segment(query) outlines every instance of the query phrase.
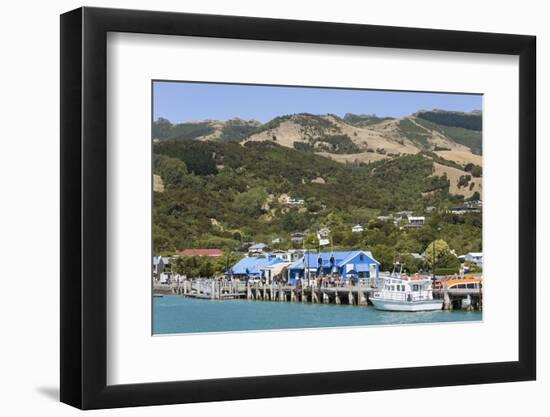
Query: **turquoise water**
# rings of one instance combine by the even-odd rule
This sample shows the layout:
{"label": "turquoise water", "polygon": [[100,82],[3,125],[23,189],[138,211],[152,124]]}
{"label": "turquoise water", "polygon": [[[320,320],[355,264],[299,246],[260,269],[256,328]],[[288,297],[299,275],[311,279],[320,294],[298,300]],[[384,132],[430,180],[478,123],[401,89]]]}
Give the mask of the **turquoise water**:
{"label": "turquoise water", "polygon": [[386,312],[377,310],[370,306],[366,307],[362,306],[311,304],[238,300],[228,300],[220,301],[195,299],[174,295],[153,298],[153,334],[242,331],[278,329],[288,329],[401,324],[471,321],[478,321],[482,319],[481,312],[451,311],[415,312]]}

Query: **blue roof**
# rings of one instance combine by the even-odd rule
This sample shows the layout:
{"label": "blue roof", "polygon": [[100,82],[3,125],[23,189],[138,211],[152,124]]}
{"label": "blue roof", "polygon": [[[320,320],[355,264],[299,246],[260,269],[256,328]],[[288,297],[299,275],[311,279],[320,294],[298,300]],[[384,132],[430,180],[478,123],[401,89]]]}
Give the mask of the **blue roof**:
{"label": "blue roof", "polygon": [[260,269],[269,266],[284,262],[284,261],[278,258],[252,257],[245,257],[235,264],[227,273],[238,275],[258,275],[261,273]]}
{"label": "blue roof", "polygon": [[291,264],[288,269],[304,269],[304,262],[308,262],[309,268],[318,268],[319,257],[321,257],[323,267],[330,267],[330,260],[331,256],[334,256],[334,262],[337,267],[341,267],[349,262],[358,255],[363,254],[367,256],[372,262],[378,263],[373,257],[372,253],[369,251],[356,250],[354,251],[339,251],[331,252],[311,253],[307,255],[307,261],[305,256]]}

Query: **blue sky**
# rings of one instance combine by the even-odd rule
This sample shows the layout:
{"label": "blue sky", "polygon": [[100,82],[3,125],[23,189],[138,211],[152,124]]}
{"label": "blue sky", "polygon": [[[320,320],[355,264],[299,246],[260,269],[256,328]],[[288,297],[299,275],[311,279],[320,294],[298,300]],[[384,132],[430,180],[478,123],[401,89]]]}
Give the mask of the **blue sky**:
{"label": "blue sky", "polygon": [[342,117],[345,113],[366,114],[375,114],[379,116],[403,117],[422,109],[428,110],[437,109],[460,111],[482,110],[482,95],[435,93],[427,93],[317,88],[265,86],[230,84],[154,81],[153,89],[154,119],[161,117],[168,119],[173,123],[208,119],[225,120],[237,117],[248,120],[254,119],[264,123],[276,117],[287,114],[300,113],[324,114],[331,113]]}

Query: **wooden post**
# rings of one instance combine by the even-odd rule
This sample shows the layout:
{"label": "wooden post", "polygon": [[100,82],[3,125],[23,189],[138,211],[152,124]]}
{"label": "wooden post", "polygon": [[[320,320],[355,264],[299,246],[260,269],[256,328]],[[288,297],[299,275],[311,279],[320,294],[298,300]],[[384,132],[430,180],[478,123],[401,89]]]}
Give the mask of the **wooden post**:
{"label": "wooden post", "polygon": [[285,296],[285,292],[282,285],[280,285],[279,294],[279,301],[284,302],[286,297]]}
{"label": "wooden post", "polygon": [[335,304],[340,305],[341,303],[341,301],[337,290],[335,290]]}
{"label": "wooden post", "polygon": [[325,292],[327,291],[323,291],[322,293],[323,301],[324,304],[328,304],[330,301],[329,295]]}
{"label": "wooden post", "polygon": [[355,301],[353,291],[352,293],[351,288],[348,294],[348,301],[349,305],[355,305]]}
{"label": "wooden post", "polygon": [[367,297],[365,296],[365,292],[360,288],[359,287],[358,294],[358,305],[367,305]]}
{"label": "wooden post", "polygon": [[295,302],[296,300],[296,290],[295,288],[291,288],[290,291],[290,300],[291,302]]}
{"label": "wooden post", "polygon": [[445,290],[444,293],[444,302],[443,306],[444,310],[452,310],[453,308],[451,299],[447,290]]}

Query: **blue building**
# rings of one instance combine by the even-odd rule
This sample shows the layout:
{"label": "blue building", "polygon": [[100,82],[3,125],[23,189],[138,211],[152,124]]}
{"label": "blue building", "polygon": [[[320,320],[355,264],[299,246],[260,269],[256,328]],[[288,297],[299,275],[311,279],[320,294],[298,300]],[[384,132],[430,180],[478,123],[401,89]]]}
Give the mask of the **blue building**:
{"label": "blue building", "polygon": [[226,272],[226,276],[234,278],[247,279],[255,279],[262,278],[262,269],[281,263],[285,263],[283,260],[275,257],[259,257],[256,256],[252,257],[246,257],[242,259],[233,266]]}
{"label": "blue building", "polygon": [[291,284],[295,284],[299,279],[304,278],[306,267],[309,272],[309,277],[338,275],[345,280],[364,278],[374,278],[378,279],[379,269],[379,262],[374,259],[370,251],[355,250],[353,251],[323,252],[319,253],[311,253],[304,256],[300,259],[289,266],[289,280]]}

